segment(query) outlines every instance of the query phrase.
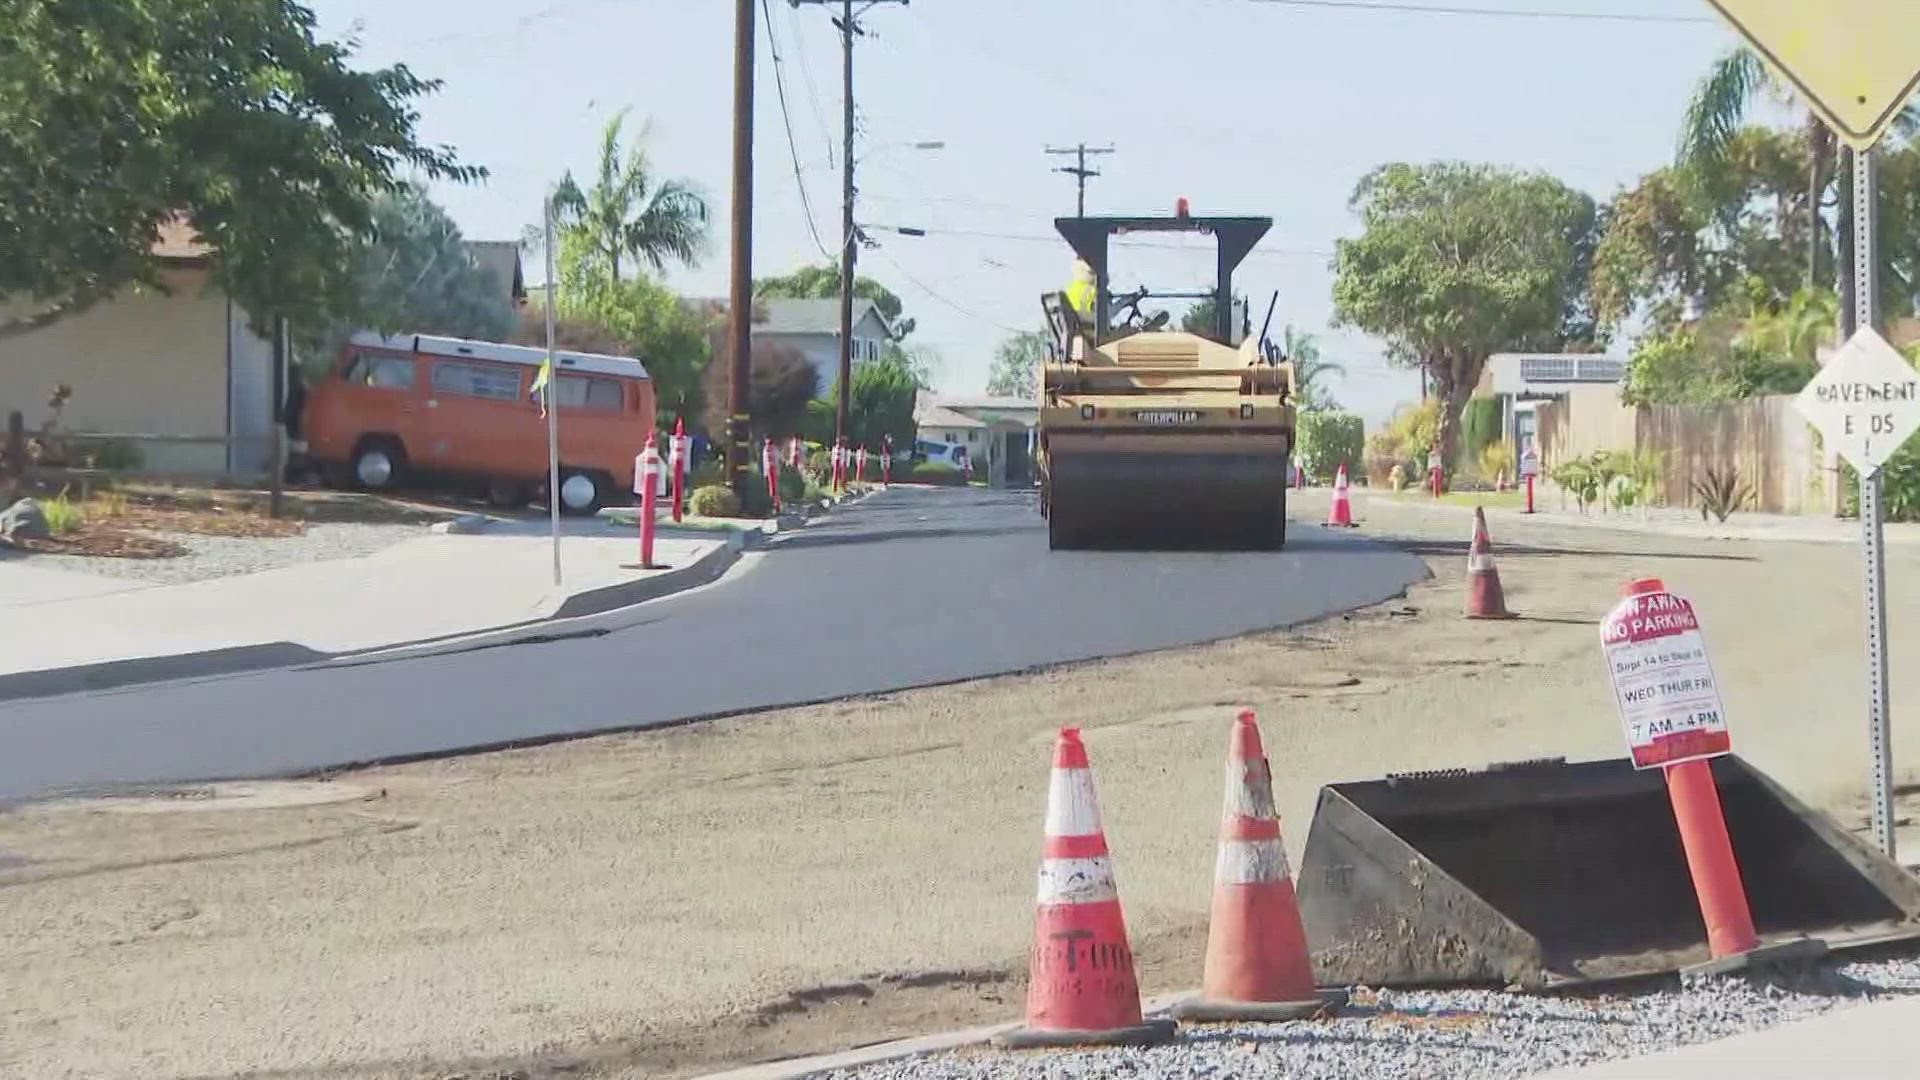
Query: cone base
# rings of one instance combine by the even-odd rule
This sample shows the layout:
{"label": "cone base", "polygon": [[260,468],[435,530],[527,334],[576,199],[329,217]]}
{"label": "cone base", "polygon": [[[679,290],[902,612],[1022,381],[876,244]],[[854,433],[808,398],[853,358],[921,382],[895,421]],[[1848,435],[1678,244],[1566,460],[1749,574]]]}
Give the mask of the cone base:
{"label": "cone base", "polygon": [[1754,949],[1683,968],[1679,972],[1683,983],[1811,962],[1826,956],[1830,949],[1823,939],[1801,938],[1770,945],[1759,946]]}
{"label": "cone base", "polygon": [[1141,1024],[1106,1030],[1055,1030],[1024,1027],[995,1037],[992,1041],[994,1045],[1008,1049],[1070,1048],[1080,1046],[1150,1046],[1172,1041],[1177,1032],[1177,1024],[1172,1020],[1147,1020]]}
{"label": "cone base", "polygon": [[1252,1022],[1282,1022],[1309,1018],[1334,1012],[1348,1004],[1350,995],[1347,989],[1318,990],[1318,996],[1310,1000],[1283,1002],[1246,1002],[1200,999],[1183,1002],[1172,1010],[1174,1017],[1182,1022],[1195,1023]]}

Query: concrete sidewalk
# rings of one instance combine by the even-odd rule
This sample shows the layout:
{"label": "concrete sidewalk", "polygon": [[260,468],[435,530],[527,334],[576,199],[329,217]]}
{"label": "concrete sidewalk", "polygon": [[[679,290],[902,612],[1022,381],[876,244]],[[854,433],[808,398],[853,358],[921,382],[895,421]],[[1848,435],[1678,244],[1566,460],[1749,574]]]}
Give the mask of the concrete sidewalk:
{"label": "concrete sidewalk", "polygon": [[152,585],[24,565],[28,560],[0,562],[0,623],[6,627],[0,653],[0,700],[309,662],[603,612],[709,582],[725,571],[745,545],[741,532],[657,539],[654,570],[640,570],[635,538],[605,531],[562,538],[562,586],[553,586],[551,543],[541,535],[422,535],[371,555],[176,585]]}
{"label": "concrete sidewalk", "polygon": [[[1535,515],[1504,507],[1486,507],[1489,520],[1523,520],[1545,525],[1577,527],[1704,540],[1736,540],[1860,544],[1862,526],[1858,520],[1827,517],[1738,512],[1724,522],[1701,519],[1697,510],[1653,508],[1643,517],[1639,510],[1602,512],[1596,507],[1583,515],[1575,509],[1560,510],[1556,494],[1537,497]],[[1365,506],[1376,500],[1397,507],[1438,512],[1471,513],[1471,505],[1371,492],[1356,488],[1352,490],[1356,515],[1364,515]],[[1888,544],[1920,544],[1920,523],[1887,523],[1883,529]]]}
{"label": "concrete sidewalk", "polygon": [[1840,1009],[1819,1017],[1778,1026],[1768,1030],[1661,1053],[1537,1075],[1534,1080],[1724,1080],[1906,1080],[1920,1073],[1920,998],[1902,998]]}

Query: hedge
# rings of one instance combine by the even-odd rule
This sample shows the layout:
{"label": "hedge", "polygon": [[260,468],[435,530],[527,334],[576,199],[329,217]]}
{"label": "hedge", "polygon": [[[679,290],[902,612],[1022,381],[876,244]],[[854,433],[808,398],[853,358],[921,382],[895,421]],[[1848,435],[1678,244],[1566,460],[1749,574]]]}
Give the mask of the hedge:
{"label": "hedge", "polygon": [[1362,418],[1351,413],[1327,411],[1305,411],[1298,414],[1298,443],[1296,455],[1308,475],[1316,480],[1331,481],[1340,465],[1345,464],[1351,474],[1361,467],[1365,450],[1365,432]]}

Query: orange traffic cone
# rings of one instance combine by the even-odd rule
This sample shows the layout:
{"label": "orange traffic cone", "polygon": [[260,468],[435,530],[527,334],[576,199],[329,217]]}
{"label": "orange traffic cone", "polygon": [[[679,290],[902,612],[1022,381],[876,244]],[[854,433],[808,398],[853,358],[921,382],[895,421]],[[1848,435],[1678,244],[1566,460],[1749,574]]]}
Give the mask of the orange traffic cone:
{"label": "orange traffic cone", "polygon": [[1508,619],[1514,616],[1505,606],[1503,589],[1492,555],[1483,508],[1476,506],[1473,535],[1468,560],[1469,579],[1465,605],[1465,617],[1477,619]]}
{"label": "orange traffic cone", "polygon": [[1144,1021],[1132,956],[1100,818],[1089,761],[1077,729],[1063,727],[1056,742],[1046,818],[1043,857],[1039,874],[1035,931],[1030,957],[1030,979],[1025,1026],[995,1039],[1000,1045],[1017,1048],[1087,1045],[1146,1045],[1171,1039],[1177,1026],[1170,1020]]}
{"label": "orange traffic cone", "polygon": [[1179,1019],[1198,1022],[1291,1020],[1314,1015],[1347,1003],[1346,990],[1321,991],[1315,986],[1310,958],[1273,799],[1271,774],[1252,709],[1239,712],[1231,735],[1227,763],[1226,792],[1201,998],[1181,1004],[1174,1012]]}
{"label": "orange traffic cone", "polygon": [[1349,484],[1346,468],[1342,463],[1337,471],[1329,517],[1325,525],[1329,527],[1357,527],[1352,517],[1349,490]]}

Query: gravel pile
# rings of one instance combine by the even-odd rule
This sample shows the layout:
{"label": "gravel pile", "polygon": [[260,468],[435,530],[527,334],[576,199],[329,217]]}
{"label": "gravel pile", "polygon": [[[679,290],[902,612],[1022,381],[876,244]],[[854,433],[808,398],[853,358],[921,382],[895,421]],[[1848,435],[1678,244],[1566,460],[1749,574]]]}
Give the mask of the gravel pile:
{"label": "gravel pile", "polygon": [[367,556],[403,541],[430,535],[424,524],[311,524],[302,536],[279,538],[239,538],[156,531],[150,534],[177,543],[188,550],[188,555],[162,559],[136,559],[68,556],[45,557],[40,564],[50,568],[164,584],[177,584],[258,572],[323,561]]}
{"label": "gravel pile", "polygon": [[1356,1003],[1332,1020],[1269,1025],[1203,1027],[1185,1030],[1174,1044],[1146,1049],[1005,1053],[981,1047],[833,1073],[837,1080],[949,1080],[1131,1076],[1211,1078],[1266,1077],[1302,1080],[1415,1077],[1425,1080],[1513,1080],[1552,1070],[1657,1052],[1763,1029],[1866,1001],[1879,994],[1920,992],[1920,959],[1908,958],[1866,963],[1827,963],[1810,975],[1753,981],[1733,980],[1619,996],[1549,997],[1482,991],[1381,991],[1356,995]]}

